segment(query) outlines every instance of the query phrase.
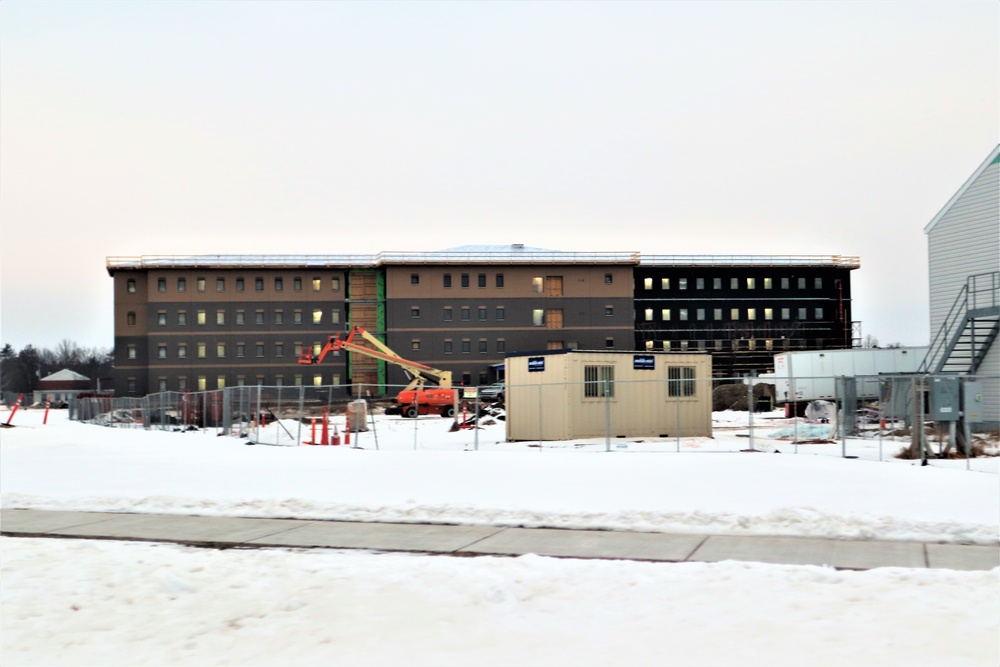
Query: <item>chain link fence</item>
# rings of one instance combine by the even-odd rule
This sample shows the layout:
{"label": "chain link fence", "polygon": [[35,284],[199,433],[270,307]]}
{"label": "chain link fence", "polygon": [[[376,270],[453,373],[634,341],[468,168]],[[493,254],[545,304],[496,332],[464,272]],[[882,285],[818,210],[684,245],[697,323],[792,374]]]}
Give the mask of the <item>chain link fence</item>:
{"label": "chain link fence", "polygon": [[[354,441],[364,438],[366,448],[435,450],[536,448],[540,451],[647,452],[758,452],[811,453],[882,460],[895,456],[926,460],[995,454],[998,446],[998,416],[989,401],[1000,385],[998,376],[883,375],[859,377],[801,378],[779,381],[750,378],[687,378],[663,381],[612,381],[506,386],[497,400],[480,400],[478,388],[457,387],[454,408],[412,418],[393,400],[402,386],[352,387],[349,398],[344,386],[239,386],[200,392],[161,392],[141,398],[83,398],[70,403],[70,419],[112,427],[170,431],[193,431],[245,438],[257,444],[295,445]],[[809,386],[813,395],[806,395],[795,385]]]}

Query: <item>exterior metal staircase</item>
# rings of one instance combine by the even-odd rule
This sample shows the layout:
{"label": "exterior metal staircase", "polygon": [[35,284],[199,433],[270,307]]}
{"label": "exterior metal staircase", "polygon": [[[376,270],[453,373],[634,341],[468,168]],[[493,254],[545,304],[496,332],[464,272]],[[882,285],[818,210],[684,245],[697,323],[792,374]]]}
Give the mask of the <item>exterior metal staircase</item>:
{"label": "exterior metal staircase", "polygon": [[984,359],[992,344],[1000,332],[1000,271],[969,276],[930,346],[928,353],[919,369],[920,373],[936,373],[974,374]]}

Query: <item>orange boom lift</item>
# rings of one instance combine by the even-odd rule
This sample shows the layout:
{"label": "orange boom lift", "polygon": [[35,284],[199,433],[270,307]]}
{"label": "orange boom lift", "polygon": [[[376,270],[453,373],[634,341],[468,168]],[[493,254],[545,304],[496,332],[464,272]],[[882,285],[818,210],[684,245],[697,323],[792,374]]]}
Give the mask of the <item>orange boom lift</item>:
{"label": "orange boom lift", "polygon": [[[401,357],[374,336],[359,326],[354,326],[345,339],[339,334],[329,337],[326,344],[316,356],[309,349],[303,347],[297,362],[305,365],[321,363],[328,353],[345,350],[392,363],[402,368],[412,380],[396,397],[396,405],[386,411],[412,418],[427,414],[439,414],[448,418],[454,417],[458,398],[456,390],[452,388],[452,373],[424,365]],[[357,334],[370,343],[375,349],[353,342]],[[430,382],[434,386],[426,387]]]}

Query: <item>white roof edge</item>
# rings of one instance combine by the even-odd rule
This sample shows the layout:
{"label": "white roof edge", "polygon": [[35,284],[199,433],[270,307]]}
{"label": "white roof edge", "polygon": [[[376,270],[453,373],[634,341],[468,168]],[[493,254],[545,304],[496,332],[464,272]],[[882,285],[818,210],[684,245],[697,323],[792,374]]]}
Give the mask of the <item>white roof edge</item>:
{"label": "white roof edge", "polygon": [[947,213],[950,209],[957,201],[994,161],[1000,153],[1000,144],[998,144],[983,162],[924,228],[924,233],[929,234],[933,228]]}

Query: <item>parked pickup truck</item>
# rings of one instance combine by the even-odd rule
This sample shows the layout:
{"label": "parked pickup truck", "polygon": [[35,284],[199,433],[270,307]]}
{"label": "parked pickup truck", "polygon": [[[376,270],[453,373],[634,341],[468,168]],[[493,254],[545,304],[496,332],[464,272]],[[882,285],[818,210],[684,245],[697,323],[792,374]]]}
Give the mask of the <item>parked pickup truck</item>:
{"label": "parked pickup truck", "polygon": [[505,393],[505,383],[501,382],[485,386],[479,389],[478,393],[480,400],[485,402],[490,401],[503,401]]}

